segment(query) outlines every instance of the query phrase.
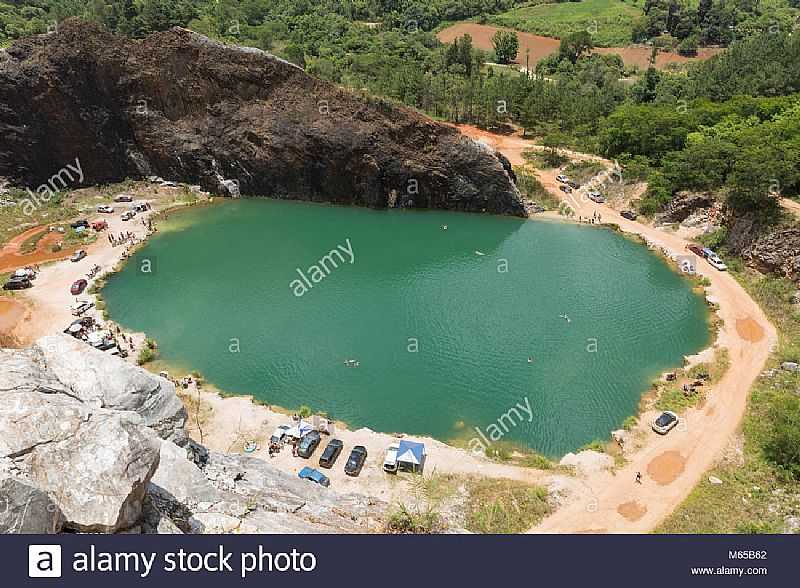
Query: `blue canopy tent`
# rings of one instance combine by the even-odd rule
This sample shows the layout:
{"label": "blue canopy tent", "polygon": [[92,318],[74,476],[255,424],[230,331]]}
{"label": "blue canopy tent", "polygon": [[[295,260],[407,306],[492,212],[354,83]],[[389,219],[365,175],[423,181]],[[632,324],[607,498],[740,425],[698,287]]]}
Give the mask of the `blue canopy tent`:
{"label": "blue canopy tent", "polygon": [[404,471],[409,471],[421,473],[424,467],[424,463],[426,458],[425,446],[421,443],[404,440],[400,440],[399,447],[397,453],[397,458],[398,468]]}

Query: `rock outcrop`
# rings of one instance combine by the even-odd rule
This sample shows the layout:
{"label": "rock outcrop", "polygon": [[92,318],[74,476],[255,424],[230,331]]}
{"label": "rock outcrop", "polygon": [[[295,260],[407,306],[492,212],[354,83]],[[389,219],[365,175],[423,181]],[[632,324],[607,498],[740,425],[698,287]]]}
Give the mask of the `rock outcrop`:
{"label": "rock outcrop", "polygon": [[743,249],[742,256],[750,265],[763,272],[790,278],[796,280],[800,280],[800,227],[791,227],[769,232],[754,241]]}
{"label": "rock outcrop", "polygon": [[712,195],[704,193],[696,193],[682,192],[677,194],[667,205],[663,211],[656,215],[655,220],[656,224],[681,223],[700,210],[711,208],[715,201]]}
{"label": "rock outcrop", "polygon": [[212,453],[188,438],[184,428],[186,413],[171,383],[66,336],[45,337],[28,350],[0,350],[0,533],[107,532],[196,533],[248,532],[257,533],[284,533],[365,532],[377,527],[387,506],[358,495],[340,495],[281,471],[256,458]]}
{"label": "rock outcrop", "polygon": [[[219,194],[257,195],[363,205],[377,208],[402,207],[447,209],[525,215],[508,159],[462,135],[458,130],[380,99],[357,95],[306,74],[302,69],[260,50],[227,46],[180,27],[136,41],[110,34],[96,25],[72,18],[59,25],[57,32],[19,40],[0,56],[0,175],[32,187],[44,184],[90,184],[152,175],[193,183]],[[81,170],[69,173],[68,163]]]}

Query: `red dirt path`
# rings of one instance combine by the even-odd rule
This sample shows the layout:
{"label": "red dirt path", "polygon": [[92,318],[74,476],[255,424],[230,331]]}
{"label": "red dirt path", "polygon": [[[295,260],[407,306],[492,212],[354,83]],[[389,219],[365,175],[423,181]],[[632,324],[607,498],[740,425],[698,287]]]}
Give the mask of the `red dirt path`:
{"label": "red dirt path", "polygon": [[38,241],[35,251],[29,254],[20,253],[21,246],[29,238],[37,234],[48,230],[48,226],[40,226],[29,229],[13,238],[0,249],[0,273],[5,273],[27,266],[65,258],[70,256],[78,247],[67,248],[55,253],[50,250],[51,245],[62,239],[63,235],[59,233],[51,233],[45,236]]}

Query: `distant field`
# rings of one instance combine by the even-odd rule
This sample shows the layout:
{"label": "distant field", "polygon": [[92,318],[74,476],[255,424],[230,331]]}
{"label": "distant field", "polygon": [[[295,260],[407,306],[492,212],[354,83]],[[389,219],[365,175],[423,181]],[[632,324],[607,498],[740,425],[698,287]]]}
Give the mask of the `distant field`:
{"label": "distant field", "polygon": [[[475,47],[487,51],[493,51],[491,37],[499,29],[496,27],[467,22],[462,22],[446,28],[439,32],[437,36],[442,43],[451,43],[454,39],[470,33]],[[553,38],[522,32],[518,34],[520,45],[516,62],[524,66],[526,58],[526,49],[530,49],[530,61],[531,69],[541,59],[558,50],[560,42]],[[643,69],[647,68],[651,51],[650,47],[640,46],[598,48],[596,52],[604,54],[619,54],[627,66],[635,65]],[[699,59],[707,59],[719,52],[719,49],[709,48],[700,48],[697,58],[687,58],[675,53],[663,52],[659,53],[656,60],[656,67],[662,69],[672,63],[683,63]]]}
{"label": "distant field", "polygon": [[596,45],[606,47],[630,45],[632,41],[632,25],[635,19],[643,16],[643,9],[636,4],[644,4],[644,0],[583,0],[579,2],[568,2],[523,6],[498,15],[490,16],[489,21],[493,24],[550,37],[560,38],[570,33],[587,30],[591,33]]}

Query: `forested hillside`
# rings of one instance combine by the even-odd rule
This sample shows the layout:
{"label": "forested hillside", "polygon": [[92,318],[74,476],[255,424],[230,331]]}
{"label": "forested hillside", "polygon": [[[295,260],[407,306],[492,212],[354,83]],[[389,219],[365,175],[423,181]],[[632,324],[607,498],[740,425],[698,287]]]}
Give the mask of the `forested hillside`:
{"label": "forested hillside", "polygon": [[137,38],[178,24],[230,43],[256,46],[282,56],[306,68],[308,72],[345,86],[397,100],[438,118],[490,127],[511,122],[555,145],[567,145],[617,158],[627,169],[628,177],[650,178],[652,187],[640,205],[644,213],[656,212],[678,189],[720,190],[731,195],[731,204],[746,210],[772,211],[776,192],[789,196],[798,194],[799,142],[796,120],[800,75],[800,36],[790,34],[789,0],[647,0],[642,3],[644,39],[665,33],[678,38],[731,45],[720,56],[682,71],[628,70],[616,55],[592,55],[593,36],[584,31],[564,36],[559,51],[538,64],[536,75],[485,65],[490,61],[507,61],[514,44],[505,42],[502,56],[475,50],[468,35],[445,47],[429,32],[443,22],[505,12],[523,3],[513,0],[267,0],[6,0],[0,3],[0,44],[27,34],[46,31],[67,15],[78,15],[101,22],[108,28]]}

